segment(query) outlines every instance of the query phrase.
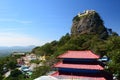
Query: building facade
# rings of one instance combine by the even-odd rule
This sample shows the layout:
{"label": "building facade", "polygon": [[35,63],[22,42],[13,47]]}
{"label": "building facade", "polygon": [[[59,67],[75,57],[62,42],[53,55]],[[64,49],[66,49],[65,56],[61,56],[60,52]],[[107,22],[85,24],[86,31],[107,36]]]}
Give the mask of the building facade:
{"label": "building facade", "polygon": [[89,50],[85,51],[68,51],[63,54],[59,56],[58,55],[58,59],[62,60],[53,66],[55,68],[57,68],[57,72],[54,73],[50,76],[53,76],[59,79],[76,79],[80,80],[78,79],[83,80],[112,80],[112,77],[109,75],[104,71],[104,67],[100,61],[98,61],[99,57],[99,56],[93,53],[92,51]]}

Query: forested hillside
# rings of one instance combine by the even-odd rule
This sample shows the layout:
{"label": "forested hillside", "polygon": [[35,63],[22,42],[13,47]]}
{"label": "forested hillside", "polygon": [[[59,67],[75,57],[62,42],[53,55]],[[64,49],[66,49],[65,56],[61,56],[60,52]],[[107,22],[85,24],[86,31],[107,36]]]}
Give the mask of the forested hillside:
{"label": "forested hillside", "polygon": [[113,74],[116,74],[119,79],[120,79],[120,45],[120,37],[117,33],[112,31],[112,29],[109,29],[104,26],[104,21],[101,19],[99,14],[95,11],[86,11],[86,12],[79,14],[73,18],[73,22],[71,30],[71,33],[68,33],[60,38],[58,41],[55,40],[42,46],[34,48],[32,51],[34,54],[39,55],[45,55],[47,56],[47,60],[46,62],[50,64],[48,65],[52,65],[56,60],[56,57],[64,52],[68,50],[91,50],[95,53],[101,56],[101,57],[105,55],[109,57],[110,61],[107,64],[108,68],[106,68],[106,70]]}

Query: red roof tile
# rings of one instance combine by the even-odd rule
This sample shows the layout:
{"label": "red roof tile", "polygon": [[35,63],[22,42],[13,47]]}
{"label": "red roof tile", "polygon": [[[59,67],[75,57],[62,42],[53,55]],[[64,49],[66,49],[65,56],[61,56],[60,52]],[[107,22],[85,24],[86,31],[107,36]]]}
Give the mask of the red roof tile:
{"label": "red roof tile", "polygon": [[58,63],[54,65],[54,67],[59,68],[67,68],[80,69],[84,69],[97,70],[103,70],[104,68],[102,66],[98,65],[93,65],[81,64],[63,64],[62,62],[58,62]]}
{"label": "red roof tile", "polygon": [[80,80],[78,79],[83,80],[107,80],[103,77],[93,77],[83,76],[79,76],[69,75],[59,74],[58,70],[57,72],[56,72],[50,75],[57,78],[58,78],[62,80],[73,79]]}
{"label": "red roof tile", "polygon": [[93,51],[87,50],[89,51],[68,51],[65,53],[57,57],[60,58],[80,58],[78,59],[82,58],[83,60],[83,58],[92,59],[98,59],[100,57],[92,52]]}

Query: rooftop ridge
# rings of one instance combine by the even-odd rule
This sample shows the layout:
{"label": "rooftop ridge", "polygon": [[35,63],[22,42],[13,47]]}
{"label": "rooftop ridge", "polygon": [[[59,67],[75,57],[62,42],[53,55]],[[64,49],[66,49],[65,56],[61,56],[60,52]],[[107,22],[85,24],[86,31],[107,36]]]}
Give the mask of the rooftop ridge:
{"label": "rooftop ridge", "polygon": [[[90,50],[80,51],[76,51],[68,50],[68,51],[58,56],[57,58],[91,58],[98,59],[100,57],[94,53],[94,52]],[[87,56],[86,57],[86,55],[87,55]]]}

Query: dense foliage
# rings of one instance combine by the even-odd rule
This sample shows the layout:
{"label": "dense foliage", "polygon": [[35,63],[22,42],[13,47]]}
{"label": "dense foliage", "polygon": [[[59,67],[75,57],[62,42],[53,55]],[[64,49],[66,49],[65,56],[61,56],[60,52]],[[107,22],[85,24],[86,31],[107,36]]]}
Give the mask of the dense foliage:
{"label": "dense foliage", "polygon": [[40,66],[42,67],[37,67],[33,73],[32,78],[34,79],[46,74],[46,72],[50,71],[50,70],[49,66]]}
{"label": "dense foliage", "polygon": [[108,69],[105,69],[111,73],[116,74],[117,74],[119,78],[120,74],[120,49],[119,51],[120,47],[120,37],[117,35],[119,34],[115,35],[114,36],[114,31],[112,35],[112,33],[107,37],[105,38],[107,39],[102,39],[98,36],[100,35],[92,35],[84,34],[77,36],[71,36],[71,35],[67,33],[66,35],[61,37],[59,41],[54,41],[50,43],[46,43],[45,45],[38,47],[34,48],[33,51],[34,53],[38,55],[41,55],[46,54],[44,55],[49,56],[49,58],[48,62],[49,62],[51,58],[51,60],[55,60],[56,57],[64,52],[68,50],[91,50],[95,53],[101,56],[101,57],[105,55],[109,57],[110,59],[110,61],[106,64],[108,65]]}
{"label": "dense foliage", "polygon": [[5,57],[0,58],[0,80],[1,80],[5,77],[3,76],[7,71],[16,69],[17,66],[16,65],[17,62],[16,61],[17,57],[9,56]]}
{"label": "dense foliage", "polygon": [[25,77],[23,76],[21,71],[17,69],[16,69],[12,71],[11,72],[10,76],[5,79],[6,80],[21,80]]}

